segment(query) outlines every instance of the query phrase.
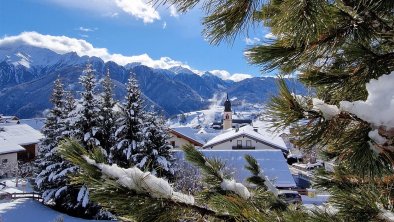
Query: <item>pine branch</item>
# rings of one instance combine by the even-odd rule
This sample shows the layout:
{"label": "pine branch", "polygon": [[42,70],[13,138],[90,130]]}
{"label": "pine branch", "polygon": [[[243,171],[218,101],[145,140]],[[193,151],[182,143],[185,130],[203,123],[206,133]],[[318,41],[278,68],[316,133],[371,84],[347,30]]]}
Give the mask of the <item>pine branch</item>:
{"label": "pine branch", "polygon": [[261,176],[262,174],[261,170],[258,164],[256,159],[249,155],[245,155],[245,157],[244,157],[248,164],[244,167],[251,172],[252,176],[247,178],[247,182],[257,185],[260,188],[267,190],[267,188],[264,182],[265,182],[265,178],[264,178]]}

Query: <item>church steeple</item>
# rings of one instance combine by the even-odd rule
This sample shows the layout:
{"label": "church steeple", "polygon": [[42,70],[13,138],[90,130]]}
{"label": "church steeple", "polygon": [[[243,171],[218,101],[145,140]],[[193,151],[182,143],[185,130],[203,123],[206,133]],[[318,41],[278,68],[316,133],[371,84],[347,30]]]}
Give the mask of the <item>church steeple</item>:
{"label": "church steeple", "polygon": [[223,129],[226,130],[232,128],[232,118],[231,103],[229,99],[228,95],[227,93],[227,98],[225,102],[224,103],[224,107],[225,107],[223,115]]}
{"label": "church steeple", "polygon": [[231,112],[231,103],[228,96],[228,92],[227,94],[227,98],[225,102],[224,101],[224,105],[225,107],[224,112]]}

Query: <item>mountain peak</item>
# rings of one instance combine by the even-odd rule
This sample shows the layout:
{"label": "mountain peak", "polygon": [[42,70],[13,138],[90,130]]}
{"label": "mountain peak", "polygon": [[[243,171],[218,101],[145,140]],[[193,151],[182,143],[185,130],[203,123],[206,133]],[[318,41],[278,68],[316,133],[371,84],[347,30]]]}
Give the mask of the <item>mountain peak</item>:
{"label": "mountain peak", "polygon": [[169,69],[169,70],[177,74],[181,74],[179,73],[186,74],[191,74],[198,75],[189,69],[181,66],[175,66],[170,68]]}

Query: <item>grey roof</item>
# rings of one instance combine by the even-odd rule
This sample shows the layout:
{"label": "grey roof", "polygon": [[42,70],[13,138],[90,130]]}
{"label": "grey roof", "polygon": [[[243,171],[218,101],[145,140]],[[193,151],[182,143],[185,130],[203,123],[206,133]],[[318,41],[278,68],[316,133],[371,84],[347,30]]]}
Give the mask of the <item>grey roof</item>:
{"label": "grey roof", "polygon": [[[251,175],[249,171],[245,169],[246,161],[243,157],[248,154],[254,157],[258,162],[266,177],[277,187],[295,187],[296,185],[292,175],[291,174],[289,168],[281,150],[277,150],[271,149],[273,150],[200,150],[204,155],[211,158],[218,158],[224,161],[227,170],[233,173],[233,177],[239,182],[245,183],[246,178]],[[183,151],[174,151],[178,160],[184,161]]]}
{"label": "grey roof", "polygon": [[174,127],[176,128],[171,128],[171,130],[175,131],[180,134],[182,134],[182,135],[198,142],[202,144],[204,144],[208,141],[214,137],[218,135],[218,132],[214,130],[210,129],[199,129],[188,127]]}

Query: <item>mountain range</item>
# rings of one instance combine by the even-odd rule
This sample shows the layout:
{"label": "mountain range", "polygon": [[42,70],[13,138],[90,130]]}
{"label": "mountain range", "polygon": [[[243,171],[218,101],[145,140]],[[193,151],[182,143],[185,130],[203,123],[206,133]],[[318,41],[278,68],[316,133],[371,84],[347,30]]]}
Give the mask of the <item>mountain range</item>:
{"label": "mountain range", "polygon": [[[137,79],[147,106],[154,106],[167,116],[195,110],[200,110],[208,107],[214,95],[228,93],[234,102],[265,103],[273,95],[277,93],[275,77],[254,77],[237,82],[222,79],[207,71],[201,75],[183,67],[173,67],[169,69],[157,69],[145,66],[137,63],[133,63],[122,66],[110,61],[106,62],[97,57],[79,56],[74,52],[59,54],[48,49],[25,45],[0,47],[0,114],[9,115],[15,115],[21,118],[39,117],[43,115],[43,111],[51,107],[49,99],[52,91],[54,80],[59,77],[65,85],[65,89],[72,92],[77,98],[82,88],[78,79],[88,63],[92,64],[98,81],[101,81],[108,69],[114,84],[114,95],[116,99],[122,100],[126,92],[126,83],[132,73]],[[292,79],[287,79],[290,86],[300,94],[306,94],[306,89],[302,84]],[[101,91],[99,83],[97,91]]]}

